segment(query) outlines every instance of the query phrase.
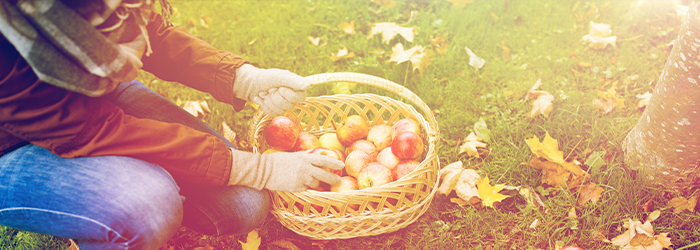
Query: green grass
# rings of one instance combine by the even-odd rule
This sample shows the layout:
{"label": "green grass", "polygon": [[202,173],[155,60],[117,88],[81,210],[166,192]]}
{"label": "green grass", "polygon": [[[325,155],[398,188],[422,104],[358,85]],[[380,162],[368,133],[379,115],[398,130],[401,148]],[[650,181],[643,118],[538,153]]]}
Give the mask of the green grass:
{"label": "green grass", "polygon": [[[507,198],[496,209],[464,207],[449,202],[449,197],[437,196],[425,215],[407,228],[386,235],[325,242],[326,247],[341,249],[553,249],[556,244],[573,244],[589,249],[616,249],[611,244],[598,240],[596,233],[609,240],[622,233],[618,230],[625,218],[644,219],[647,214],[640,206],[649,200],[653,201],[655,209],[663,209],[674,193],[653,186],[623,164],[622,140],[642,113],[636,107],[636,95],[649,91],[661,72],[669,52],[665,45],[676,37],[680,24],[671,1],[528,1],[478,0],[462,9],[455,9],[446,1],[412,0],[400,1],[392,8],[381,7],[369,1],[320,0],[316,1],[170,1],[177,10],[171,21],[221,49],[233,52],[264,68],[283,68],[304,76],[320,73],[346,71],[368,73],[391,80],[409,88],[435,111],[441,134],[439,157],[442,166],[460,160],[467,166],[481,164],[477,170],[488,175],[493,183],[536,188],[550,209],[547,213],[528,206],[521,197]],[[570,158],[584,163],[590,152],[608,150],[612,162],[591,173],[593,181],[606,189],[596,204],[576,205],[578,194],[566,188],[545,190],[540,186],[541,172],[523,164],[533,156],[524,140],[536,136],[542,138],[546,132],[559,141],[559,148]],[[206,94],[172,83],[164,82],[144,73],[139,78],[157,92],[165,93],[173,100],[206,100],[214,112],[205,120],[219,131],[223,120],[239,135],[244,136],[254,110],[250,106],[238,113]],[[388,62],[392,46],[399,41],[407,48],[417,45],[432,49],[429,38],[437,32],[447,35],[449,50],[445,55],[435,55],[423,73],[407,71],[408,65]],[[686,211],[677,215],[667,208],[653,224],[656,232],[668,232],[676,248],[700,242],[700,215]],[[478,159],[457,154],[460,143],[480,118],[484,118],[493,135],[489,147],[492,151],[486,158]],[[380,38],[367,39],[371,24],[376,22],[392,22],[418,28],[412,43],[396,37],[390,44],[383,44]],[[581,37],[588,33],[589,21],[612,25],[613,34],[618,37],[617,46],[595,51],[582,44]],[[525,99],[528,90],[541,77],[543,85],[541,89],[555,95],[554,108],[548,119],[541,116],[530,118],[531,101]],[[618,95],[625,100],[625,108],[603,114],[593,103],[602,87],[608,90],[614,81],[618,81]],[[275,247],[265,244],[281,238],[300,238],[270,217],[261,230],[263,249]],[[464,46],[486,60],[485,66],[477,72],[470,65]],[[0,228],[0,249],[10,237],[9,246],[19,246],[23,241],[5,235],[14,235],[14,231]],[[333,63],[329,56],[345,46],[357,56]],[[356,35],[344,35],[337,25],[355,20]],[[311,88],[309,95],[332,94],[328,86]],[[503,40],[510,49],[511,57],[507,62],[501,55]],[[321,46],[315,46],[308,41],[307,36],[321,37]],[[571,219],[566,215],[575,206],[579,217]],[[578,69],[578,62],[591,63],[591,69]],[[202,17],[211,18],[206,29],[201,22]],[[537,218],[541,224],[534,229],[528,227]],[[372,90],[359,87],[352,90],[356,93]],[[241,249],[236,243],[223,249]],[[411,11],[417,11],[417,16],[411,20]],[[195,26],[188,25],[190,17]]]}

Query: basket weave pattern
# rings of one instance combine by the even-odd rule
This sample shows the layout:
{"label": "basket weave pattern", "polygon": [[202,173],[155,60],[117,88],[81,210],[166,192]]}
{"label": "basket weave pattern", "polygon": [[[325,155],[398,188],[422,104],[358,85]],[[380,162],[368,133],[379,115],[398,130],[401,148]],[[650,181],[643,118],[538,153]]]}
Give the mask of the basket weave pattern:
{"label": "basket weave pattern", "polygon": [[[299,234],[316,239],[339,239],[382,234],[395,231],[412,223],[427,210],[437,188],[439,164],[436,145],[439,133],[436,121],[426,104],[408,89],[385,79],[357,73],[328,73],[306,77],[311,81],[312,86],[336,82],[350,82],[375,87],[389,91],[411,102],[421,110],[422,114],[412,106],[388,97],[372,94],[335,95],[328,96],[309,97],[302,103],[284,114],[297,122],[302,130],[318,136],[336,131],[334,125],[351,115],[359,115],[369,121],[370,126],[383,123],[392,124],[401,118],[415,118],[422,127],[421,135],[426,146],[422,161],[414,171],[400,179],[381,186],[354,191],[336,192],[322,192],[311,190],[300,192],[270,192],[272,200],[272,213],[283,225]],[[258,112],[251,122],[247,140],[255,152],[263,152],[267,146],[264,141],[264,130],[273,118]]]}

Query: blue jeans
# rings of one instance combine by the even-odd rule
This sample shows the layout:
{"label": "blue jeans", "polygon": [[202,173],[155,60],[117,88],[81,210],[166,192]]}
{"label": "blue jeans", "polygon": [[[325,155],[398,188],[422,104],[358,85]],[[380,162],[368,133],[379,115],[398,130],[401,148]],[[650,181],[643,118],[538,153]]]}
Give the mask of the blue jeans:
{"label": "blue jeans", "polygon": [[[108,156],[65,159],[56,156],[46,149],[32,145],[26,145],[0,157],[0,224],[17,229],[75,239],[82,250],[97,249],[156,249],[169,240],[183,225],[204,234],[217,235],[247,233],[264,220],[268,212],[270,204],[268,192],[242,186],[212,186],[181,183],[174,179],[161,167],[141,160],[119,156]],[[136,81],[121,83],[116,91],[105,97],[129,114],[137,117],[184,124],[200,131],[215,135],[234,147],[213,129],[166,99]]]}

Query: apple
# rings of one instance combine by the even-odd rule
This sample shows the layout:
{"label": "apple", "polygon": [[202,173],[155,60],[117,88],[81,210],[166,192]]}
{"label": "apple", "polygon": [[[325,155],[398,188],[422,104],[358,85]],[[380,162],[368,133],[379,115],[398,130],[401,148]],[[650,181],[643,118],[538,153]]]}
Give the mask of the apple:
{"label": "apple", "polygon": [[337,149],[342,151],[345,152],[346,147],[342,145],[338,139],[336,133],[328,133],[321,135],[319,138],[320,144],[321,142],[321,147],[331,149]]}
{"label": "apple", "polygon": [[354,142],[346,149],[346,152],[351,152],[357,150],[361,150],[369,154],[372,159],[376,158],[378,152],[375,145],[371,142],[367,140],[358,140]]}
{"label": "apple", "polygon": [[360,172],[357,177],[358,183],[358,187],[361,189],[379,186],[393,181],[391,170],[390,170],[382,164],[377,162],[373,162],[368,164]]}
{"label": "apple", "polygon": [[357,190],[359,189],[355,178],[351,176],[344,176],[340,178],[340,182],[339,182],[335,185],[331,185],[330,191],[334,192],[339,192],[351,190]]}
{"label": "apple", "polygon": [[345,169],[348,175],[355,177],[357,177],[359,173],[365,166],[371,162],[371,156],[365,152],[361,150],[356,150],[349,153],[346,158],[345,163]]}
{"label": "apple", "polygon": [[393,169],[392,170],[392,177],[396,180],[397,180],[410,173],[420,164],[420,162],[413,160],[403,160]]}
{"label": "apple", "polygon": [[420,134],[420,126],[418,122],[414,119],[412,118],[405,118],[400,120],[399,120],[393,124],[392,129],[391,136],[392,134],[392,140],[396,138],[396,136],[404,132],[412,132],[418,134]]}
{"label": "apple", "polygon": [[265,131],[265,137],[267,142],[271,147],[281,151],[285,151],[289,150],[293,148],[296,142],[298,136],[300,132],[299,128],[295,122],[289,118],[285,116],[278,116],[273,119],[270,124]]}
{"label": "apple", "polygon": [[378,151],[383,149],[391,145],[392,141],[392,127],[386,124],[379,124],[371,127],[368,132],[367,140],[374,143],[375,146]]}
{"label": "apple", "polygon": [[583,250],[583,248],[577,246],[573,246],[569,245],[571,246],[566,246],[560,249],[563,250]]}
{"label": "apple", "polygon": [[384,165],[389,169],[393,169],[399,164],[400,160],[400,159],[393,154],[392,151],[391,147],[388,147],[383,149],[377,154],[376,161]]}
{"label": "apple", "polygon": [[293,152],[303,151],[316,148],[321,147],[321,144],[317,137],[307,132],[300,132],[294,146],[291,150]]}
{"label": "apple", "polygon": [[284,151],[279,150],[272,148],[270,148],[266,150],[261,154],[267,154],[281,152],[286,152]]}
{"label": "apple", "polygon": [[394,155],[400,159],[415,159],[420,156],[423,152],[423,141],[420,136],[415,133],[411,132],[404,132],[394,137],[391,148]]}
{"label": "apple", "polygon": [[[337,150],[323,148],[319,147],[314,149],[309,153],[313,154],[317,154],[327,156],[341,161],[345,161],[344,160],[345,155],[341,152]],[[342,169],[337,170],[323,167],[323,169],[335,174],[339,176],[342,176]]]}
{"label": "apple", "polygon": [[365,138],[368,134],[369,128],[369,124],[365,119],[358,115],[352,115],[347,117],[342,126],[338,128],[336,132],[338,139],[343,146],[349,146],[355,141]]}

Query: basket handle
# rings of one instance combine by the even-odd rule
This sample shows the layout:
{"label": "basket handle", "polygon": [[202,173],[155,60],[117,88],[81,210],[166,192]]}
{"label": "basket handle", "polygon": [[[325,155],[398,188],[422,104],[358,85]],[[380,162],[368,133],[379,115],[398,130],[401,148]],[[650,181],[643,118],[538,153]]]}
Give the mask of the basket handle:
{"label": "basket handle", "polygon": [[378,77],[361,73],[347,72],[335,72],[333,73],[323,73],[304,77],[310,81],[311,86],[315,86],[329,83],[340,82],[348,82],[375,87],[388,91],[401,97],[406,99],[418,107],[425,115],[425,117],[430,126],[430,131],[426,131],[428,136],[432,139],[436,139],[439,135],[439,131],[436,120],[427,104],[424,102],[415,94],[407,88],[388,80]]}

